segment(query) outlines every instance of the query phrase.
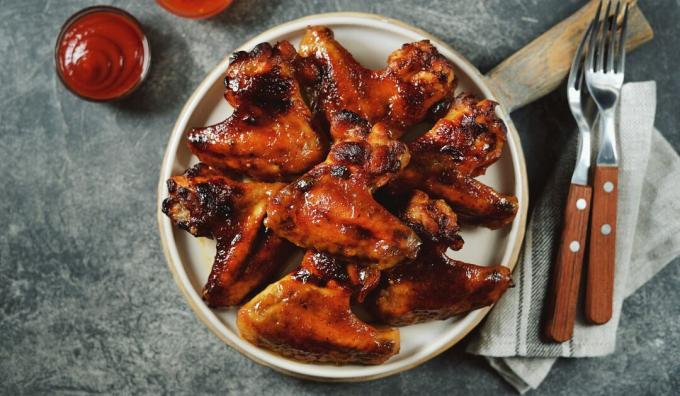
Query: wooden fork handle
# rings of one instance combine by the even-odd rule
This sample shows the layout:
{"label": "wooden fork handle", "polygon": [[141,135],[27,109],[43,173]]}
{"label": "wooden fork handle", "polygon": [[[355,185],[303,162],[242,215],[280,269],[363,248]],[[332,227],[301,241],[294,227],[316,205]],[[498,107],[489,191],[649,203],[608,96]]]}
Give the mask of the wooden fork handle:
{"label": "wooden fork handle", "polygon": [[593,190],[593,205],[590,229],[590,247],[586,280],[585,311],[585,316],[588,321],[597,324],[603,324],[609,321],[612,314],[616,243],[616,227],[618,184],[618,168],[614,166],[597,166],[594,173]]}
{"label": "wooden fork handle", "polygon": [[553,280],[551,297],[545,331],[546,336],[553,341],[560,342],[566,341],[572,338],[584,254],[591,201],[592,189],[588,186],[571,184],[569,191],[565,210],[563,227],[561,240],[556,261],[553,268]]}

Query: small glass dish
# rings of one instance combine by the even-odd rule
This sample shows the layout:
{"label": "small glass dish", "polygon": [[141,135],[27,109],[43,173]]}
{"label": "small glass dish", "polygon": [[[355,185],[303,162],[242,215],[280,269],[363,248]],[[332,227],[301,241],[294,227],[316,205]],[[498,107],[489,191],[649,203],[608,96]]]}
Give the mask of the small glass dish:
{"label": "small glass dish", "polygon": [[147,77],[150,66],[151,56],[148,40],[142,26],[136,18],[124,10],[110,6],[93,6],[81,10],[69,17],[62,27],[56,41],[55,50],[55,65],[57,74],[63,85],[76,96],[91,101],[103,102],[116,100],[126,97],[137,89]]}

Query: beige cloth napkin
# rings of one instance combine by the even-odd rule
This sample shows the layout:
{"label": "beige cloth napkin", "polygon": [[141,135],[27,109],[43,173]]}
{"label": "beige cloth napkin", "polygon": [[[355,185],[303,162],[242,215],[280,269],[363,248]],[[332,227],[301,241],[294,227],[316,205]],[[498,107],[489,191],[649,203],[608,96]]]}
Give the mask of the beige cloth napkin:
{"label": "beige cloth napkin", "polygon": [[582,317],[577,317],[572,340],[561,344],[545,342],[542,336],[543,310],[550,281],[551,269],[560,235],[564,204],[575,160],[576,136],[565,149],[552,178],[533,210],[527,230],[522,254],[513,275],[516,287],[507,291],[504,297],[496,304],[467,350],[472,353],[487,356],[490,364],[521,393],[538,386],[547,375],[558,357],[592,357],[614,353],[617,329],[624,299],[643,284],[680,253],[680,222],[667,220],[680,218],[680,184],[680,158],[670,145],[653,126],[656,103],[656,86],[654,82],[626,83],[622,89],[619,113],[619,133],[620,161],[616,264],[613,317],[607,324],[600,326],[588,325]]}

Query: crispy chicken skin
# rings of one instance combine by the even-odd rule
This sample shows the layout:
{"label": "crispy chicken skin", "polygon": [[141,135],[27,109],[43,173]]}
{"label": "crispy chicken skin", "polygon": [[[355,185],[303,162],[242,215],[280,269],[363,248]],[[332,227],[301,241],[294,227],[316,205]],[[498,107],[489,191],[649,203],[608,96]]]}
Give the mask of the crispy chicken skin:
{"label": "crispy chicken skin", "polygon": [[227,71],[225,82],[226,88],[225,97],[235,110],[231,116],[224,121],[215,125],[192,129],[188,134],[188,143],[191,150],[201,161],[215,167],[225,168],[259,180],[278,181],[291,179],[302,174],[323,159],[326,153],[324,138],[313,129],[311,111],[302,99],[299,83],[295,77],[297,52],[289,42],[281,41],[273,47],[267,43],[258,44],[252,51],[235,53]]}
{"label": "crispy chicken skin", "polygon": [[267,199],[284,185],[280,183],[273,184],[253,182],[249,183],[239,182],[204,164],[198,164],[183,175],[171,178],[167,181],[169,196],[163,203],[162,210],[179,227],[198,237],[208,237],[216,240],[217,250],[211,273],[203,292],[203,298],[210,307],[221,307],[234,305],[239,303],[284,265],[287,257],[293,248],[290,244],[262,226]]}
{"label": "crispy chicken skin", "polygon": [[[383,122],[395,127],[397,131],[420,122],[427,116],[430,109],[448,101],[455,87],[454,72],[449,62],[427,40],[406,44],[389,56],[386,69],[374,70],[367,69],[357,62],[351,54],[335,40],[332,30],[322,26],[309,26],[300,44],[300,55],[307,59],[311,59],[316,68],[315,74],[310,67],[305,75],[312,85],[316,86],[316,98],[321,110],[325,113],[326,119],[332,120],[336,113],[346,110],[352,111],[372,123]],[[334,140],[341,140],[343,136],[337,136],[332,129]]]}
{"label": "crispy chicken skin", "polygon": [[355,114],[348,112],[342,112],[335,115],[334,126],[343,130],[346,140],[334,144],[326,160],[292,183],[280,190],[269,202],[265,224],[280,236],[301,247],[366,262],[380,269],[388,268],[406,259],[415,259],[420,242],[415,233],[374,200],[372,193],[391,179],[408,164],[409,156],[405,144],[392,139],[391,132],[382,124],[370,125]]}
{"label": "crispy chicken skin", "polygon": [[514,218],[518,208],[517,197],[498,192],[473,178],[485,173],[487,167],[498,160],[506,140],[506,131],[504,123],[495,114],[496,103],[489,100],[477,101],[472,95],[462,94],[457,96],[446,116],[438,121],[433,128],[407,145],[412,157],[409,165],[390,186],[391,190],[398,192],[418,188],[435,197],[444,199],[456,212],[464,223],[481,225],[491,228],[499,228],[511,222]]}
{"label": "crispy chicken skin", "polygon": [[[392,328],[377,328],[364,322],[353,313],[350,307],[351,288],[346,287],[338,278],[344,276],[340,267],[328,270],[327,265],[336,266],[335,261],[322,253],[307,251],[299,270],[271,285],[243,306],[238,312],[237,325],[243,338],[254,344],[274,351],[284,356],[305,362],[321,362],[339,364],[381,364],[399,351],[399,331]],[[340,273],[334,275],[333,270]]]}
{"label": "crispy chicken skin", "polygon": [[383,323],[400,326],[424,322],[429,320],[444,319],[492,304],[498,300],[511,283],[510,270],[502,266],[483,267],[454,260],[445,255],[447,248],[457,250],[462,247],[462,241],[457,234],[458,228],[455,215],[442,200],[431,200],[424,192],[416,191],[403,211],[401,217],[418,232],[424,243],[423,249],[415,261],[397,266],[384,273],[381,285],[371,300],[371,309]]}

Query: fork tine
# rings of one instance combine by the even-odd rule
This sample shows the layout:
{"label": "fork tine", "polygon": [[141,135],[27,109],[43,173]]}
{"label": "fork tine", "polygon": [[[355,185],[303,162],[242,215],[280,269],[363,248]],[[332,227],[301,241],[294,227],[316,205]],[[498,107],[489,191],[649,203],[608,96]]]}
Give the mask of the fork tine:
{"label": "fork tine", "polygon": [[625,44],[627,23],[628,11],[628,3],[626,3],[622,24],[620,35],[618,42],[619,48],[619,55],[618,60],[616,64],[616,73],[623,73],[625,65]]}
{"label": "fork tine", "polygon": [[616,53],[614,49],[614,45],[617,41],[616,36],[618,25],[618,19],[621,3],[621,1],[618,1],[613,15],[612,15],[609,26],[608,39],[608,48],[606,52],[607,62],[605,72],[613,72],[614,60]]}
{"label": "fork tine", "polygon": [[602,7],[602,0],[600,0],[596,13],[591,23],[590,40],[588,48],[588,51],[585,68],[587,70],[594,70],[594,59],[597,40],[597,33],[599,29],[599,20],[600,14]]}
{"label": "fork tine", "polygon": [[607,29],[606,24],[609,17],[611,2],[612,1],[608,1],[605,13],[603,15],[601,23],[598,24],[598,38],[599,42],[597,48],[597,59],[596,70],[604,71],[604,62],[605,50],[607,35]]}
{"label": "fork tine", "polygon": [[583,74],[585,64],[582,60],[585,46],[591,34],[593,26],[592,21],[587,28],[578,46],[572,62],[567,85],[568,87],[572,87],[578,90],[580,88],[584,73]]}

